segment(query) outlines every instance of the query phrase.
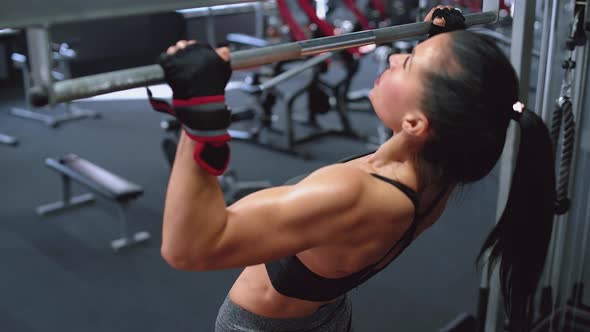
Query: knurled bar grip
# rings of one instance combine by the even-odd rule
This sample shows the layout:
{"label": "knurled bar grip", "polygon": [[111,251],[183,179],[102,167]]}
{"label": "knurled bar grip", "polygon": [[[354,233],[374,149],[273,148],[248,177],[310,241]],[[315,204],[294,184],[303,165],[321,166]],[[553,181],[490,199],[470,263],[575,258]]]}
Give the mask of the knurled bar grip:
{"label": "knurled bar grip", "polygon": [[[385,43],[417,36],[427,34],[430,28],[430,22],[419,22],[358,32],[341,35],[288,43],[249,50],[232,52],[230,56],[231,65],[234,70],[243,69],[285,60],[289,60],[330,51],[340,50],[372,44]],[[53,83],[53,100],[49,100],[47,88],[36,86],[31,88],[31,103],[35,106],[42,106],[95,96],[102,94],[160,83],[164,82],[164,74],[162,68],[158,65],[146,66],[116,71],[61,81]],[[494,23],[498,17],[496,12],[491,11],[480,13],[465,15],[465,23],[467,27],[475,25]]]}

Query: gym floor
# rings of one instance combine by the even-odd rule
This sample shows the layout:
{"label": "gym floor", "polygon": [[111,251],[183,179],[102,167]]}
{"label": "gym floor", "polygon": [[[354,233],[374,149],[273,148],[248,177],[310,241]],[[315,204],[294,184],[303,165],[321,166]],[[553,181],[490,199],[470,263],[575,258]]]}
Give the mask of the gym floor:
{"label": "gym floor", "polygon": [[[105,101],[93,100],[75,103],[80,107],[99,111],[101,119],[87,119],[63,124],[57,128],[50,128],[40,123],[8,115],[10,107],[24,104],[21,90],[15,89],[0,89],[0,133],[16,136],[20,142],[18,147],[0,146],[0,175],[3,192],[0,207],[0,256],[5,263],[0,276],[0,325],[3,331],[19,332],[40,331],[126,331],[212,331],[217,311],[239,270],[208,272],[181,272],[170,268],[160,256],[162,210],[169,171],[159,144],[165,135],[158,125],[163,116],[150,110],[146,100]],[[479,280],[474,262],[480,246],[496,220],[497,170],[490,176],[457,192],[439,222],[426,232],[382,273],[352,292],[355,331],[435,331],[461,312],[475,312]],[[60,199],[62,182],[58,175],[44,166],[44,158],[74,153],[144,187],[145,194],[130,205],[128,216],[133,228],[147,230],[153,236],[148,243],[117,254],[111,251],[109,242],[121,234],[115,208],[110,202],[100,201],[90,206],[42,219],[36,215],[34,207]],[[233,141],[231,168],[236,171],[240,180],[269,180],[276,186],[295,176],[334,162],[343,157],[369,151],[365,143],[341,137],[327,137],[298,147],[312,155],[311,160],[279,153],[245,142]],[[369,114],[353,113],[354,128],[366,134],[376,134],[376,118]],[[367,68],[355,81],[353,87],[370,87],[376,72]],[[246,99],[238,93],[228,95],[229,105],[242,105]],[[304,77],[288,84],[303,84]]]}

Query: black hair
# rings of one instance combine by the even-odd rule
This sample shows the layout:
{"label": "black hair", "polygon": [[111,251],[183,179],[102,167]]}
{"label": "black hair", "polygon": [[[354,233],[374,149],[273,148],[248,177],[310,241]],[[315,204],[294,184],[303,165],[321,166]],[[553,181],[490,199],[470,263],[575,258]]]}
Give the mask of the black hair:
{"label": "black hair", "polygon": [[[449,49],[444,52],[445,59],[440,66],[431,70],[424,79],[426,90],[421,104],[430,123],[430,137],[417,157],[422,180],[421,187],[434,183],[443,184],[466,184],[482,179],[494,168],[503,150],[509,122],[514,111],[512,107],[518,99],[518,79],[514,69],[505,55],[490,38],[466,31],[451,32]],[[519,119],[520,131],[520,143],[508,202],[500,219],[485,241],[478,257],[480,263],[487,257],[490,269],[496,263],[500,264],[501,288],[512,331],[526,331],[531,321],[534,311],[534,297],[544,265],[552,229],[555,177],[551,141],[547,128],[541,119],[533,112],[525,111]]]}

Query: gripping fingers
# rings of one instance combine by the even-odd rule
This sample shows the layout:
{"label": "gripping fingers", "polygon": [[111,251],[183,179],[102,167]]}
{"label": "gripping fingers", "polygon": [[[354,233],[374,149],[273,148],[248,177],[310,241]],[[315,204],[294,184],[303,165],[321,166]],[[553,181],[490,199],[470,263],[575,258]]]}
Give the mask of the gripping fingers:
{"label": "gripping fingers", "polygon": [[[195,40],[179,40],[175,45],[171,46],[166,50],[166,54],[168,55],[172,55],[185,48],[190,45],[196,44],[198,42]],[[219,57],[221,58],[225,61],[229,61],[230,59],[230,52],[229,48],[225,47],[220,47],[222,48],[218,48],[215,50]]]}
{"label": "gripping fingers", "polygon": [[180,40],[174,45],[169,47],[166,52],[167,55],[172,55],[176,53],[177,51],[185,48],[190,45],[198,43],[194,40],[190,40],[188,41],[184,40]]}
{"label": "gripping fingers", "polygon": [[433,7],[426,16],[425,15],[424,21],[432,21],[432,16],[435,10],[437,9],[441,9],[449,7],[450,6],[438,5],[434,7]]}
{"label": "gripping fingers", "polygon": [[438,17],[433,20],[432,17],[435,11],[438,9],[460,10],[450,5],[439,5],[437,6],[432,8],[425,18],[424,21],[432,21],[433,24],[443,27],[446,25],[446,21],[443,17]]}
{"label": "gripping fingers", "polygon": [[229,62],[230,60],[230,51],[228,47],[222,47],[215,49],[215,50],[219,57],[223,59],[224,61]]}
{"label": "gripping fingers", "polygon": [[433,24],[443,27],[445,27],[446,23],[446,20],[443,18],[437,18],[439,17],[435,18],[432,22]]}

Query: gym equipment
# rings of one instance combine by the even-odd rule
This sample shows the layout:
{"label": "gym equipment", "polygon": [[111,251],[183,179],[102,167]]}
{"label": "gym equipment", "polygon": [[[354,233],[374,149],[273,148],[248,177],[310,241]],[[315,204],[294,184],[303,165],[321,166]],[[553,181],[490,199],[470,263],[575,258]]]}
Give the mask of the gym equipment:
{"label": "gym equipment", "polygon": [[344,3],[347,8],[352,12],[357,21],[357,25],[362,29],[359,30],[367,30],[371,28],[372,28],[367,17],[363,15],[359,8],[357,7],[356,2],[355,0],[345,0]]}
{"label": "gym equipment", "polygon": [[219,183],[224,194],[225,199],[227,204],[231,204],[235,202],[241,198],[246,196],[251,193],[264,189],[272,187],[272,184],[268,181],[264,180],[260,181],[239,181],[237,175],[235,171],[230,169],[220,176],[218,178]]}
{"label": "gym equipment", "polygon": [[[555,209],[558,216],[566,214],[572,205],[569,196],[570,186],[569,182],[573,176],[571,167],[574,157],[576,125],[572,95],[572,88],[574,84],[574,72],[576,68],[576,48],[587,44],[586,27],[588,9],[590,1],[584,3],[578,3],[575,8],[575,13],[570,31],[566,40],[566,58],[562,64],[564,75],[561,85],[560,97],[556,101],[552,117],[551,136],[554,146],[554,152],[558,165]],[[588,237],[588,215],[586,215],[582,243],[582,254],[580,260],[582,267],[580,274],[574,282],[569,300],[564,304],[556,306],[554,301],[553,290],[549,276],[555,269],[559,269],[559,264],[555,262],[556,252],[560,249],[556,244],[558,240],[554,231],[549,254],[550,259],[547,267],[548,274],[543,281],[544,285],[541,300],[540,319],[535,323],[534,331],[543,331],[556,328],[567,328],[577,331],[590,331],[590,308],[583,303],[582,298],[584,287],[583,281],[585,253]],[[582,61],[580,73],[586,74],[587,56]],[[558,217],[555,222],[557,228],[559,222],[562,217]]]}
{"label": "gym equipment", "polygon": [[[554,151],[563,158],[559,162],[561,169],[557,178],[558,191],[556,207],[560,208],[562,213],[568,208],[567,199],[570,185],[566,179],[575,177],[574,173],[575,169],[569,170],[569,165],[575,161],[576,154],[567,156],[577,147],[567,141],[574,138],[575,134],[573,121],[576,116],[582,116],[582,103],[588,69],[588,50],[584,48],[583,53],[575,53],[573,47],[585,43],[584,31],[583,13],[588,10],[588,1],[576,2],[576,7],[569,7],[574,13],[571,25],[560,31],[556,23],[559,17],[568,17],[561,14],[559,10],[568,11],[560,8],[560,0],[555,0],[552,5],[546,2],[545,17],[547,27],[544,32],[541,50],[541,64],[548,69],[539,71],[543,84],[543,94],[537,97],[537,108],[541,109],[547,122],[551,121],[549,108],[553,108],[552,138],[555,144],[561,122],[565,119],[563,143]],[[583,286],[581,277],[574,282],[572,294],[567,302],[567,296],[561,290],[564,281],[560,279],[563,269],[565,247],[575,247],[566,237],[569,222],[565,215],[557,215],[555,219],[543,277],[540,304],[540,311],[538,317],[533,323],[532,331],[586,331],[590,330],[581,297]],[[500,312],[497,274],[493,274],[490,285],[490,300],[488,304],[490,308],[487,312],[485,331],[496,331],[506,326],[504,315]],[[557,54],[556,59],[561,59],[562,39],[558,39],[567,28],[568,33],[564,33],[566,48],[566,60],[561,65],[566,71],[563,80],[556,80],[546,76],[551,74],[551,66],[558,63],[552,61],[551,57]],[[519,13],[518,6],[535,6],[534,1],[531,3],[515,2],[516,9],[514,17],[515,23],[524,16],[531,21],[528,9]],[[560,84],[562,98],[557,98],[557,104],[548,93],[550,86]],[[573,72],[571,62],[574,58],[581,65]],[[587,228],[584,232],[583,248],[586,247]],[[499,211],[504,201],[501,194],[499,200]],[[521,44],[513,38],[512,47]],[[521,80],[521,92],[523,86],[529,82]],[[500,191],[503,191],[504,179],[501,183]],[[501,166],[509,171],[509,165]],[[531,64],[525,63],[523,68]],[[499,177],[504,178],[504,172]],[[578,234],[575,229],[572,234]],[[569,16],[565,21],[570,22]],[[511,181],[508,176],[506,182]],[[553,43],[552,38],[558,42]]]}
{"label": "gym equipment", "polygon": [[[321,53],[372,44],[384,43],[425,34],[429,31],[430,22],[419,22],[410,24],[358,32],[342,35],[315,39],[235,52],[231,54],[231,64],[233,69],[245,69],[269,63],[298,58]],[[31,90],[32,105],[39,106],[94,96],[101,94],[154,84],[163,82],[164,74],[159,64],[141,67],[61,81],[52,84],[48,78],[40,78],[35,80],[36,85]],[[465,16],[467,26],[491,23],[497,19],[497,6],[493,7],[494,1],[490,1],[493,5],[489,11]],[[32,36],[31,43],[42,44],[48,40],[47,31],[39,28],[28,28]],[[37,68],[43,73],[47,67],[42,58],[33,68]],[[37,55],[43,58],[45,52],[41,49]]]}
{"label": "gym equipment", "polygon": [[0,142],[1,144],[10,145],[18,145],[18,140],[14,137],[0,133]]}
{"label": "gym equipment", "polygon": [[[528,92],[532,53],[533,33],[535,17],[534,18],[535,1],[516,1],[515,6],[515,15],[512,30],[512,37],[510,55],[511,62],[519,78],[519,100],[526,104],[528,100]],[[469,331],[482,332],[503,331],[506,326],[505,317],[502,310],[503,304],[501,297],[498,268],[490,270],[484,259],[477,308],[475,329]],[[512,121],[509,125],[505,147],[499,162],[499,183],[496,218],[500,217],[504,210],[511,186],[513,169],[516,162],[518,147],[517,124]],[[489,2],[483,1],[483,10],[489,9]],[[420,7],[425,2],[421,1]]]}
{"label": "gym equipment", "polygon": [[[0,133],[0,144],[11,145],[13,146],[18,145],[18,141],[15,137]],[[18,35],[19,31],[18,30],[10,29],[0,29],[0,39],[3,37],[12,37]],[[3,76],[2,72],[7,72],[7,67],[2,64],[0,64],[0,77]],[[0,44],[0,52],[2,52],[3,53],[6,49],[2,46],[4,45]]]}
{"label": "gym equipment", "polygon": [[[276,151],[292,154],[299,154],[295,150],[295,145],[330,135],[337,135],[354,138],[360,137],[353,131],[346,113],[347,109],[342,103],[341,91],[343,86],[347,85],[347,77],[336,84],[329,84],[321,80],[320,75],[326,71],[330,55],[324,57],[320,55],[290,69],[286,72],[261,84],[262,73],[258,72],[250,76],[250,81],[240,89],[255,98],[257,102],[254,107],[258,116],[258,124],[250,130],[244,131],[233,130],[229,132],[233,138],[250,141],[272,149]],[[307,35],[295,20],[284,0],[276,1],[278,11],[283,22],[288,26],[292,39],[298,41],[307,40]],[[297,99],[305,95],[307,99],[307,118],[296,121],[313,128],[313,132],[300,138],[296,137],[294,123],[295,117],[294,104]],[[311,78],[308,82],[291,93],[284,95],[274,87],[296,75],[302,73],[308,69],[311,69]],[[318,122],[318,116],[334,109],[338,114],[339,128],[326,129],[321,127]],[[279,99],[284,99],[287,109],[282,121],[285,129],[277,129],[273,124],[275,118],[281,118],[273,115],[273,108]],[[310,21],[318,23],[322,22],[327,28],[327,23],[318,18],[310,5],[306,2],[302,2]],[[289,61],[281,61],[270,68],[268,76],[275,76],[282,71]],[[268,133],[283,133],[283,143],[279,146],[264,135]],[[236,35],[231,37],[241,44],[251,44],[251,37]],[[324,34],[334,34],[331,30],[320,32]],[[254,44],[263,44],[257,40],[253,40]]]}
{"label": "gym equipment", "polygon": [[224,45],[230,40],[226,40],[226,34],[234,32],[231,27],[240,26],[240,32],[248,32],[261,38],[264,24],[263,15],[263,9],[264,5],[261,3],[239,3],[241,4],[221,5],[213,5],[209,7],[193,8],[180,10],[176,11],[183,16],[186,27],[186,39],[194,39],[210,45],[215,48],[219,45]]}
{"label": "gym equipment", "polygon": [[245,45],[251,47],[265,47],[270,46],[270,43],[264,39],[259,38],[252,36],[240,33],[229,33],[226,37],[227,42],[231,44]]}
{"label": "gym equipment", "polygon": [[[584,228],[582,232],[581,254],[578,261],[581,267],[579,273],[574,281],[570,295],[565,304],[555,307],[552,295],[553,291],[550,282],[546,284],[543,290],[541,300],[542,305],[539,318],[534,324],[530,332],[561,331],[573,331],[586,332],[590,331],[590,307],[583,302],[585,269],[586,252],[588,248],[588,239],[590,235],[590,199],[585,207],[586,211],[583,221]],[[548,269],[558,268],[554,262]],[[586,163],[585,167],[588,167],[588,156],[586,152]]]}
{"label": "gym equipment", "polygon": [[[490,37],[496,41],[497,42],[506,46],[510,46],[511,42],[510,38],[501,33],[497,31],[486,28],[477,28],[470,30],[472,31]],[[540,57],[540,51],[536,49],[533,49],[532,52],[533,56],[538,57]]]}
{"label": "gym equipment", "polygon": [[122,224],[122,237],[111,241],[111,248],[116,252],[128,247],[147,241],[151,237],[147,231],[141,231],[131,234],[125,213],[125,209],[129,203],[143,194],[143,188],[85,159],[73,154],[60,158],[49,158],[45,160],[45,165],[60,174],[62,179],[62,200],[37,207],[36,211],[39,216],[44,216],[81,206],[93,202],[95,196],[91,193],[71,197],[71,184],[72,180],[85,187],[94,193],[116,204],[119,214],[119,218]]}
{"label": "gym equipment", "polygon": [[[272,112],[279,98],[285,98],[279,90],[274,88],[275,84],[268,86],[262,86],[261,83],[274,78],[283,71],[286,66],[294,61],[282,61],[258,68],[244,79],[244,84],[240,86],[239,90],[253,98],[255,102],[241,108],[252,111],[256,122],[247,129],[233,129],[229,131],[232,138],[257,144],[266,148],[283,153],[296,154],[289,141],[280,145],[274,144],[267,134],[281,134],[285,131],[273,125],[279,117]],[[276,3],[277,15],[288,30],[292,40],[303,40],[307,38],[303,30],[296,22],[289,9],[285,0],[278,0]],[[270,45],[268,41],[241,34],[230,34],[227,39],[232,41],[231,48],[246,46],[251,47],[262,47]],[[307,85],[302,88],[298,88],[297,91],[307,89]],[[285,116],[285,121],[291,121]],[[314,76],[318,70],[314,69]],[[286,128],[293,127],[286,124]],[[285,80],[292,76],[287,75]]]}
{"label": "gym equipment", "polygon": [[[321,84],[331,91],[336,100],[335,105],[341,113],[345,113],[350,109],[352,104],[359,103],[365,103],[360,108],[366,111],[370,106],[368,104],[367,91],[355,92],[350,92],[350,85],[359,68],[359,59],[366,54],[359,47],[353,47],[337,53],[339,59],[344,66],[345,72],[345,77],[333,85],[320,79]],[[318,31],[325,37],[334,36],[336,28],[327,21],[318,17],[314,11],[312,6],[308,0],[299,0],[298,3],[310,21],[318,27]],[[368,26],[368,22],[354,3],[354,1],[346,1],[346,5],[351,12],[357,17],[357,20],[362,21]],[[344,127],[349,129],[348,122],[348,118],[343,124]]]}
{"label": "gym equipment", "polygon": [[[330,58],[334,54],[330,53],[325,53],[314,57],[268,80],[258,84],[249,86],[249,90],[250,94],[254,95],[264,101],[257,107],[262,108],[255,112],[263,117],[258,126],[248,131],[240,131],[233,129],[228,130],[233,138],[251,141],[260,144],[265,147],[281,152],[292,154],[298,154],[295,150],[295,146],[322,136],[333,135],[355,136],[350,127],[346,115],[338,110],[341,122],[345,127],[337,129],[321,129],[305,136],[299,137],[295,132],[293,117],[294,113],[294,103],[296,99],[318,84],[317,79],[319,73],[318,66]],[[279,94],[275,88],[280,84],[311,69],[312,71],[312,78],[307,84],[288,95],[284,96]],[[280,96],[286,104],[286,110],[285,114],[282,118],[283,122],[282,129],[273,128],[271,109]],[[278,145],[269,140],[261,137],[265,129],[275,133],[282,133],[281,137],[282,143]],[[314,118],[317,113],[309,112],[310,116]],[[314,123],[315,119],[311,118],[309,123]]]}
{"label": "gym equipment", "polygon": [[[55,127],[61,123],[90,117],[95,118],[99,117],[98,112],[83,109],[73,106],[68,102],[64,102],[65,110],[63,114],[54,116],[37,111],[33,111],[30,102],[30,90],[32,81],[29,71],[27,57],[19,53],[13,53],[11,57],[14,67],[20,70],[22,74],[23,84],[25,95],[25,102],[26,108],[12,107],[10,111],[11,115],[42,122],[48,126]],[[58,81],[70,78],[71,76],[69,66],[69,62],[76,57],[76,52],[65,42],[60,44],[52,44],[53,52],[53,60],[56,64],[56,68],[51,73],[54,80]]]}
{"label": "gym equipment", "polygon": [[[580,256],[577,261],[580,267],[579,273],[575,278],[570,294],[566,302],[558,306],[554,305],[553,292],[552,286],[547,279],[541,295],[541,301],[542,305],[539,319],[535,321],[531,332],[565,331],[586,332],[590,331],[590,306],[584,303],[583,298],[584,292],[585,264],[588,247],[588,241],[590,234],[590,200],[587,200],[585,207],[585,215],[582,221],[583,225],[581,244]],[[548,270],[559,268],[556,263],[552,260]],[[585,167],[589,167],[588,158],[590,157],[586,151],[584,158],[585,160]],[[552,246],[550,252],[551,254],[558,249]],[[579,229],[577,224],[573,233],[578,233]]]}

